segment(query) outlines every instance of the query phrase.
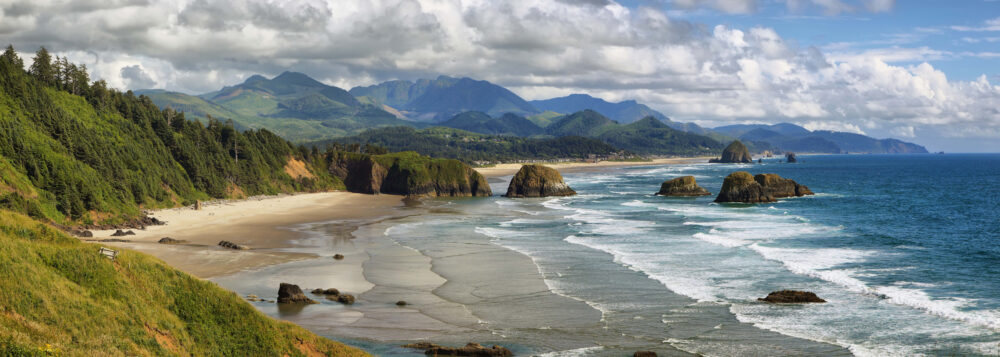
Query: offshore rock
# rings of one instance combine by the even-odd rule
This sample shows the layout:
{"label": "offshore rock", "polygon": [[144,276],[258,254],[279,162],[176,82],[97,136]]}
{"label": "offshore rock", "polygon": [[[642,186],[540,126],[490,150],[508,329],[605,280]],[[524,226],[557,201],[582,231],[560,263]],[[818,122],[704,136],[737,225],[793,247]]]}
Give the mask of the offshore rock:
{"label": "offshore rock", "polygon": [[442,346],[426,342],[419,342],[401,346],[403,347],[424,350],[426,355],[435,356],[441,355],[444,356],[462,356],[485,357],[507,357],[514,355],[509,349],[495,345],[491,347],[486,347],[476,343],[469,343],[463,347],[457,348]]}
{"label": "offshore rock", "polygon": [[738,140],[735,140],[723,150],[721,157],[717,159],[711,159],[709,163],[752,163],[752,159],[746,146]]}
{"label": "offshore rock", "polygon": [[223,240],[218,243],[219,246],[226,248],[237,250],[245,250],[249,249],[248,247],[231,242]]}
{"label": "offshore rock", "polygon": [[826,301],[818,297],[815,293],[802,291],[786,290],[771,292],[766,298],[758,298],[758,301],[773,303],[824,303]]}
{"label": "offshore rock", "polygon": [[285,304],[292,303],[303,303],[316,304],[317,302],[305,296],[305,295],[299,286],[293,284],[281,283],[279,287],[278,297],[277,302]]}
{"label": "offshore rock", "polygon": [[485,178],[469,166],[456,160],[444,159],[434,159],[411,152],[406,152],[381,155],[372,155],[343,152],[338,152],[330,157],[329,172],[343,181],[347,190],[351,192],[374,194],[380,193],[413,196],[447,196],[451,197],[484,196],[491,196],[492,192]]}
{"label": "offshore rock", "polygon": [[797,161],[796,154],[793,152],[790,152],[786,153],[786,161],[789,163],[796,163]]}
{"label": "offshore rock", "polygon": [[694,176],[683,176],[663,182],[657,195],[680,197],[686,197],[710,195],[712,193],[697,185]]}
{"label": "offshore rock", "polygon": [[774,197],[768,194],[764,189],[754,178],[750,173],[742,171],[732,173],[725,178],[721,189],[715,201],[719,203],[729,202],[752,203],[760,203],[775,202]]}
{"label": "offshore rock", "polygon": [[789,179],[783,178],[776,174],[759,174],[754,176],[754,180],[763,188],[765,193],[775,198],[798,197],[815,194],[806,186],[799,184],[793,180]]}
{"label": "offshore rock", "polygon": [[505,197],[515,198],[534,197],[563,196],[570,196],[577,193],[563,182],[563,178],[557,170],[541,165],[529,164],[531,165],[523,165],[517,173],[512,179],[510,183]]}

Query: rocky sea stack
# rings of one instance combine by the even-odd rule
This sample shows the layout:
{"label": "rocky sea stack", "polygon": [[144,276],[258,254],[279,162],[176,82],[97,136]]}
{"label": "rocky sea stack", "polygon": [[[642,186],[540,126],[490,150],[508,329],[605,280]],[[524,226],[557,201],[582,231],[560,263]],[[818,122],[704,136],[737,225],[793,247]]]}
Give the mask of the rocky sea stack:
{"label": "rocky sea stack", "polygon": [[773,303],[823,303],[827,301],[818,297],[815,293],[803,291],[787,290],[782,290],[769,293],[767,297],[763,298],[758,298],[758,301]]}
{"label": "rocky sea stack", "polygon": [[796,154],[792,152],[788,152],[787,154],[786,152],[786,162],[789,163],[796,163],[797,161]]}
{"label": "rocky sea stack", "polygon": [[282,304],[293,303],[301,303],[316,304],[317,302],[305,296],[305,295],[299,286],[293,284],[281,283],[279,287],[278,297],[277,302]]}
{"label": "rocky sea stack", "polygon": [[516,175],[512,178],[505,197],[517,198],[532,197],[565,196],[575,195],[577,193],[563,182],[563,178],[557,170],[541,165],[523,165]]}
{"label": "rocky sea stack", "polygon": [[711,159],[709,163],[752,163],[752,159],[746,146],[738,140],[735,140],[723,150],[721,157],[718,159]]}
{"label": "rocky sea stack", "polygon": [[457,160],[445,159],[435,159],[412,152],[403,152],[380,155],[372,155],[343,152],[338,152],[330,158],[329,172],[343,181],[348,191],[353,192],[372,194],[380,193],[413,196],[447,196],[454,197],[477,196],[491,196],[492,192],[485,178],[472,168]]}
{"label": "rocky sea stack", "polygon": [[776,174],[760,174],[753,176],[747,172],[739,171],[731,174],[725,178],[723,185],[715,202],[721,202],[760,203],[775,202],[777,198],[796,197],[814,194],[806,185],[800,185],[793,180],[783,178]]}
{"label": "rocky sea stack", "polygon": [[661,187],[657,195],[677,197],[688,197],[709,195],[712,193],[697,185],[694,176],[684,176],[665,181],[661,185]]}

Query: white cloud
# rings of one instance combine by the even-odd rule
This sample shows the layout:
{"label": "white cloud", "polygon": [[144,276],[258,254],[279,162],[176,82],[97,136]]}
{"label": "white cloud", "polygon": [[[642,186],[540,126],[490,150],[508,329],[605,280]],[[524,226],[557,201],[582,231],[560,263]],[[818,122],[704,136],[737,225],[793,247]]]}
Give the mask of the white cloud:
{"label": "white cloud", "polygon": [[964,32],[977,32],[996,31],[1000,31],[1000,17],[984,21],[983,26],[960,26],[962,25],[949,26],[952,30]]}
{"label": "white cloud", "polygon": [[802,122],[797,124],[809,130],[815,131],[816,130],[823,130],[847,132],[865,135],[865,132],[861,128],[854,124],[822,121],[811,121],[807,122]]}

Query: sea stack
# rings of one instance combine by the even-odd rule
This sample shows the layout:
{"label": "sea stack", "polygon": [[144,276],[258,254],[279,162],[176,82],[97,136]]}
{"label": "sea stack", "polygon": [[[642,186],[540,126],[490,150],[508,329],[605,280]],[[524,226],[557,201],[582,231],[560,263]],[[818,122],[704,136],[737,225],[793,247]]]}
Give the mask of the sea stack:
{"label": "sea stack", "polygon": [[758,301],[772,303],[823,303],[827,301],[818,297],[815,293],[803,291],[787,290],[782,290],[769,293],[767,297],[763,298],[758,298]]}
{"label": "sea stack", "polygon": [[531,165],[522,165],[522,167],[512,179],[505,197],[515,198],[536,197],[561,196],[567,196],[576,195],[575,191],[565,184],[561,175],[557,170],[541,165]]}
{"label": "sea stack", "polygon": [[786,153],[786,162],[789,163],[796,163],[797,161],[796,154],[793,152],[790,152]]}
{"label": "sea stack", "polygon": [[684,176],[665,181],[661,185],[661,187],[657,195],[676,197],[688,197],[709,195],[712,193],[697,185],[694,176]]}
{"label": "sea stack", "polygon": [[723,150],[721,157],[718,159],[711,159],[709,163],[752,163],[752,159],[746,146],[738,140],[735,140]]}
{"label": "sea stack", "polygon": [[281,283],[279,287],[278,297],[277,302],[282,304],[293,303],[301,303],[316,304],[317,302],[305,296],[300,287],[293,284]]}
{"label": "sea stack", "polygon": [[725,178],[722,189],[714,202],[726,202],[759,203],[775,202],[776,198],[797,197],[814,194],[807,186],[799,184],[793,180],[783,178],[776,174],[760,174],[753,176],[746,172],[739,171],[731,174]]}
{"label": "sea stack", "polygon": [[720,203],[727,202],[754,203],[762,203],[775,202],[775,198],[766,193],[764,189],[754,178],[750,173],[742,171],[732,173],[725,178],[721,189],[715,201]]}

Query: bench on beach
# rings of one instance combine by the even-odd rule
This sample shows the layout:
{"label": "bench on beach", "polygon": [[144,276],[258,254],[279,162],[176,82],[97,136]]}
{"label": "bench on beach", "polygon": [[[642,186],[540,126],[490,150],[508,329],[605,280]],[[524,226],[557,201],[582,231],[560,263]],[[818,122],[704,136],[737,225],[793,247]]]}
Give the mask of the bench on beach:
{"label": "bench on beach", "polygon": [[117,254],[117,251],[103,247],[101,247],[99,251],[101,255],[105,256],[111,260],[114,261]]}

